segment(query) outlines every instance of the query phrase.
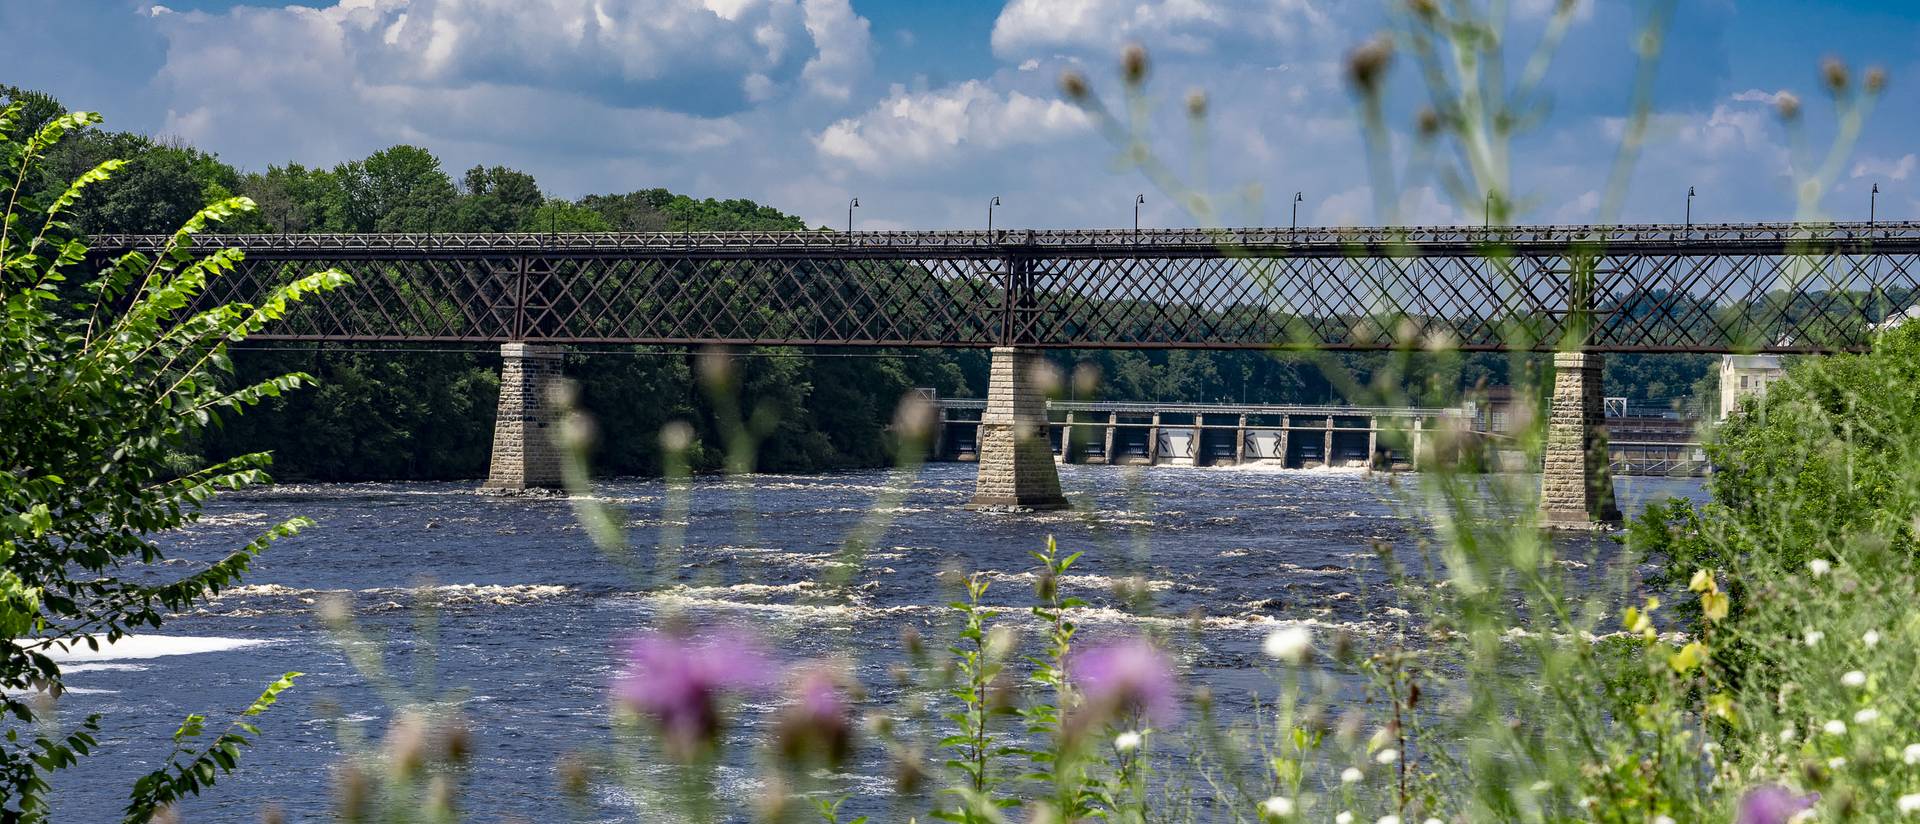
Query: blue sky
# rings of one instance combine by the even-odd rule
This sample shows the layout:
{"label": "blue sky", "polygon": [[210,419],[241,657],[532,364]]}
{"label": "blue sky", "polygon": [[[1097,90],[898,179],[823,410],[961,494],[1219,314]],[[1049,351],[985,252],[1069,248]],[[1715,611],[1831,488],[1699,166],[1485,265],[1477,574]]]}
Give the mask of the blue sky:
{"label": "blue sky", "polygon": [[[1222,223],[1287,223],[1292,192],[1301,191],[1303,224],[1474,223],[1481,219],[1478,198],[1442,187],[1435,165],[1412,150],[1411,123],[1428,98],[1403,48],[1391,71],[1385,107],[1395,146],[1391,187],[1371,176],[1343,66],[1351,48],[1397,23],[1386,0],[311,0],[298,4],[193,0],[0,0],[0,25],[11,47],[0,55],[0,81],[51,92],[70,105],[105,112],[111,127],[179,137],[249,170],[289,162],[328,166],[401,141],[432,148],[454,174],[474,164],[504,164],[535,173],[549,192],[566,196],[660,186],[703,196],[753,198],[831,226],[844,224],[847,198],[859,196],[861,229],[977,227],[988,199],[1000,195],[999,226],[1127,225],[1135,193],[1145,193],[1144,224],[1194,225],[1195,213],[1141,175],[1057,89],[1062,71],[1082,71],[1105,100],[1118,100],[1118,53],[1127,42],[1143,43],[1154,58],[1146,122],[1153,154],[1208,196]],[[1654,85],[1652,129],[1616,217],[1626,221],[1680,220],[1691,185],[1696,220],[1784,220],[1802,213],[1793,193],[1811,177],[1823,181],[1816,208],[1823,217],[1864,218],[1869,186],[1879,183],[1882,218],[1920,220],[1920,4],[1908,1],[1678,0]],[[1543,87],[1546,104],[1504,156],[1525,221],[1578,223],[1599,218],[1629,102],[1634,46],[1652,0],[1583,0]],[[1892,80],[1850,153],[1823,165],[1837,116],[1820,83],[1820,60],[1841,57],[1859,78],[1870,65],[1885,68]],[[1514,77],[1543,30],[1554,0],[1506,0],[1508,71]],[[1192,88],[1209,93],[1209,118],[1196,143],[1181,103]],[[1783,90],[1805,103],[1799,127],[1789,130],[1774,111]]]}

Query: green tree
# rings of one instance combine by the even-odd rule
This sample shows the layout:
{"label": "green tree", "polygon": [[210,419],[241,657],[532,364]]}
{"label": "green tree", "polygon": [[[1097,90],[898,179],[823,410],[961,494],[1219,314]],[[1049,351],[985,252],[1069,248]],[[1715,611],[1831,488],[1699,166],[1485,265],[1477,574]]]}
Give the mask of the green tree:
{"label": "green tree", "polygon": [[528,213],[523,222],[514,227],[514,231],[533,232],[602,232],[611,231],[613,227],[600,212],[567,200],[553,199],[546,201]]}
{"label": "green tree", "polygon": [[344,164],[335,170],[344,202],[333,219],[340,230],[362,232],[422,232],[445,228],[453,221],[457,192],[435,156],[426,149],[409,145],[397,145],[374,153],[365,159]]}
{"label": "green tree", "polygon": [[[49,199],[24,190],[34,169],[63,139],[99,120],[97,114],[77,113],[55,117],[23,141],[14,138],[25,106],[13,103],[0,115],[0,201],[7,204],[0,230],[0,301],[8,315],[0,334],[0,506],[0,689],[8,728],[0,749],[0,820],[44,821],[48,774],[71,765],[94,748],[97,715],[63,738],[37,731],[34,692],[61,693],[62,673],[49,651],[113,642],[140,628],[152,628],[240,579],[254,558],[274,541],[310,524],[302,518],[284,522],[200,572],[167,582],[120,574],[130,564],[152,565],[163,557],[151,535],[190,524],[216,491],[264,482],[267,454],[246,454],[195,469],[175,466],[174,454],[209,423],[307,383],[306,375],[288,374],[232,389],[223,387],[228,345],[283,316],[293,302],[347,282],[338,271],[313,274],[284,285],[258,305],[197,306],[195,300],[208,282],[229,272],[241,256],[232,250],[197,253],[193,236],[252,207],[248,200],[227,199],[190,214],[158,257],[129,252],[77,287],[66,280],[87,261],[87,248],[71,218],[73,206],[131,163],[107,159]],[[205,718],[191,715],[174,738],[175,747],[162,766],[136,783],[126,819],[144,822],[164,805],[212,784],[257,732],[243,717],[201,748]],[[290,682],[291,675],[272,686],[244,716],[258,714]]]}
{"label": "green tree", "polygon": [[480,232],[522,231],[529,223],[534,212],[547,202],[533,175],[500,166],[488,167],[476,166],[466,172],[462,181],[464,192],[457,208],[458,215],[454,225],[459,231]]}

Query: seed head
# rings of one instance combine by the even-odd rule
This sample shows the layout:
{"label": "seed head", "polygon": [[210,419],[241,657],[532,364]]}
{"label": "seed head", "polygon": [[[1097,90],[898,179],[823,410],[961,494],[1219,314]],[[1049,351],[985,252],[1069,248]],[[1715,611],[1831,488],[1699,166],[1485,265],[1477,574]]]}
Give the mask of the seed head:
{"label": "seed head", "polygon": [[1128,85],[1137,86],[1143,83],[1147,76],[1149,65],[1147,52],[1143,45],[1137,44],[1129,44],[1124,50],[1122,57],[1123,76]]}
{"label": "seed head", "polygon": [[686,451],[692,444],[694,437],[692,426],[682,420],[673,420],[664,425],[660,432],[660,442],[663,449],[671,453],[680,453]]}
{"label": "seed head", "polygon": [[1418,133],[1422,138],[1432,138],[1438,134],[1442,126],[1442,121],[1438,113],[1430,108],[1423,108],[1416,117],[1416,122]]}
{"label": "seed head", "polygon": [[1197,88],[1189,91],[1186,100],[1186,106],[1190,116],[1197,119],[1205,116],[1208,108],[1208,97],[1204,91]]}
{"label": "seed head", "polygon": [[1089,95],[1089,87],[1084,75],[1077,71],[1069,69],[1063,72],[1060,78],[1060,84],[1062,92],[1068,99],[1076,101],[1084,100]]}
{"label": "seed head", "polygon": [[1888,78],[1888,74],[1884,67],[1875,66],[1869,68],[1864,77],[1864,87],[1868,93],[1879,95],[1884,91]]}
{"label": "seed head", "polygon": [[1392,62],[1394,51],[1391,39],[1385,35],[1379,35],[1358,47],[1349,54],[1348,63],[1349,82],[1360,92],[1370,94],[1377,92],[1381,80]]}
{"label": "seed head", "polygon": [[1801,102],[1797,95],[1783,90],[1775,96],[1775,107],[1780,117],[1784,120],[1792,121],[1798,117],[1801,107]]}
{"label": "seed head", "polygon": [[1822,79],[1830,92],[1836,94],[1842,93],[1848,88],[1850,81],[1850,74],[1846,65],[1836,57],[1826,57],[1821,64],[1821,73]]}

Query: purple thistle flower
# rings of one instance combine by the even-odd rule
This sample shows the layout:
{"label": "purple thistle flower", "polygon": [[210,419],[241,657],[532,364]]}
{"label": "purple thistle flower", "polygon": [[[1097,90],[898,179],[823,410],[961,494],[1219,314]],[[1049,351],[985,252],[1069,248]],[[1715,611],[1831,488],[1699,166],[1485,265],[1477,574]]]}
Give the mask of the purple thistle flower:
{"label": "purple thistle flower", "polygon": [[1160,725],[1169,725],[1180,717],[1172,661],[1150,642],[1137,638],[1107,643],[1073,654],[1067,662],[1068,678],[1085,699],[1087,708],[1096,715],[1108,717],[1121,712],[1139,712]]}
{"label": "purple thistle flower", "polygon": [[795,682],[794,701],[783,710],[776,731],[776,742],[779,752],[792,763],[803,763],[819,759],[836,768],[845,761],[852,744],[848,677],[843,672],[823,666],[812,666],[800,670]]}
{"label": "purple thistle flower", "polygon": [[688,761],[717,740],[722,724],[720,701],[725,694],[761,690],[768,682],[772,667],[759,644],[747,635],[729,632],[702,639],[655,633],[636,638],[629,650],[627,665],[615,685],[615,697],[623,706],[653,719],[664,739],[670,756]]}
{"label": "purple thistle flower", "polygon": [[1812,808],[1820,797],[1817,792],[1801,796],[1782,786],[1769,784],[1751,788],[1742,796],[1735,818],[1735,824],[1786,824],[1798,813]]}

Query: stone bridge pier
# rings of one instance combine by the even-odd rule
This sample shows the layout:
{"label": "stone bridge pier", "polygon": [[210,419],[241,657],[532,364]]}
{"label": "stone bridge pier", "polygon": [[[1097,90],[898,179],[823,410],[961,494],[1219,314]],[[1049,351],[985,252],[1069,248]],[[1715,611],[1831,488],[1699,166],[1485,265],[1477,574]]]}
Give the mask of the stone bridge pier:
{"label": "stone bridge pier", "polygon": [[508,342],[501,347],[502,359],[500,388],[489,475],[481,491],[506,494],[562,489],[562,449],[556,439],[559,411],[550,398],[548,387],[562,376],[563,355],[560,347]]}
{"label": "stone bridge pier", "polygon": [[991,366],[987,404],[980,420],[977,439],[978,465],[976,493],[968,504],[968,509],[1007,508],[1050,510],[1066,508],[1048,435],[1048,420],[1042,373],[1046,366],[1040,350],[998,346],[991,351]]}
{"label": "stone bridge pier", "polygon": [[1609,460],[1603,406],[1603,356],[1594,353],[1568,352],[1554,355],[1555,374],[1541,486],[1541,514],[1545,526],[1556,529],[1597,529],[1618,526],[1622,521],[1608,469]]}

